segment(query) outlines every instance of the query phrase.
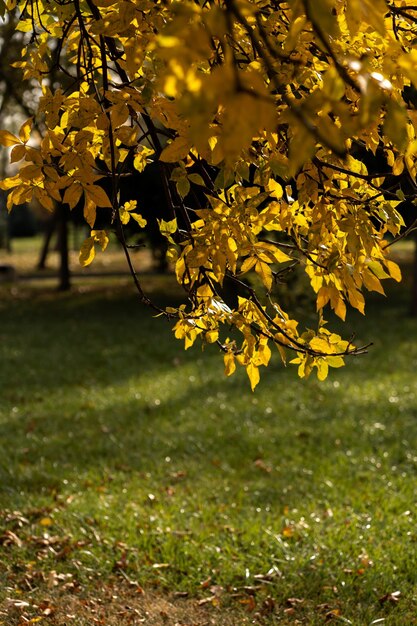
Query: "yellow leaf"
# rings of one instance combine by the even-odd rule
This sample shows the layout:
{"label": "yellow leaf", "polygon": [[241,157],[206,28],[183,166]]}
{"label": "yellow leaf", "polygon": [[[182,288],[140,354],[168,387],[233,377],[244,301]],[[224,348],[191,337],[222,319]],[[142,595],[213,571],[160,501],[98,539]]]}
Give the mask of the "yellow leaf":
{"label": "yellow leaf", "polygon": [[386,259],[384,262],[388,272],[391,277],[399,283],[402,279],[401,271],[398,265],[394,262]]}
{"label": "yellow leaf", "polygon": [[409,53],[406,53],[398,58],[398,65],[403,69],[404,69],[406,74],[415,86],[417,86],[417,49],[411,49]]}
{"label": "yellow leaf", "polygon": [[253,364],[254,363],[249,363],[246,367],[246,371],[250,381],[252,391],[255,391],[254,390],[259,382],[260,378],[259,371],[258,367]]}
{"label": "yellow leaf", "polygon": [[249,270],[253,268],[257,261],[257,257],[256,256],[252,256],[247,258],[243,261],[240,272],[245,273],[249,271]]}
{"label": "yellow leaf", "polygon": [[110,108],[110,116],[113,127],[114,128],[122,126],[127,120],[129,116],[129,109],[125,103],[121,103]]}
{"label": "yellow leaf", "polygon": [[89,225],[91,227],[93,227],[96,219],[96,205],[86,194],[85,198],[84,209],[83,213],[86,221]]}
{"label": "yellow leaf", "polygon": [[205,187],[205,183],[203,179],[200,174],[195,173],[193,173],[188,175],[188,179],[195,184]]}
{"label": "yellow leaf", "polygon": [[22,143],[21,142],[18,137],[6,130],[0,130],[0,144],[6,147],[12,146],[18,144]]}
{"label": "yellow leaf", "polygon": [[402,156],[398,156],[395,160],[392,170],[394,175],[398,176],[403,172],[404,168],[404,159]]}
{"label": "yellow leaf", "polygon": [[40,188],[36,187],[33,192],[35,198],[39,201],[41,205],[49,211],[51,212],[55,209],[54,203],[52,199],[47,192]]}
{"label": "yellow leaf", "polygon": [[64,203],[68,204],[70,209],[73,209],[77,204],[82,196],[83,190],[79,183],[72,183],[65,191],[64,195],[63,202]]}
{"label": "yellow leaf", "polygon": [[235,359],[234,354],[231,352],[227,352],[224,356],[225,373],[226,377],[231,375],[235,372],[236,368]]}
{"label": "yellow leaf", "polygon": [[140,214],[135,213],[131,213],[130,215],[138,224],[141,228],[144,228],[146,226],[147,222],[147,220],[143,218]]}
{"label": "yellow leaf", "polygon": [[111,203],[104,189],[96,185],[89,185],[84,187],[84,191],[87,196],[96,206],[105,207],[112,207]]}
{"label": "yellow leaf", "polygon": [[386,109],[386,113],[383,126],[383,131],[387,138],[401,151],[402,151],[406,148],[408,140],[407,129],[407,113],[403,106],[393,100],[390,100],[387,105]]}
{"label": "yellow leaf", "polygon": [[181,160],[187,156],[190,150],[191,146],[190,141],[186,138],[181,136],[174,139],[169,145],[165,147],[160,156],[160,160],[166,162],[176,162]]}
{"label": "yellow leaf", "polygon": [[344,301],[342,297],[340,295],[336,300],[335,304],[333,307],[335,313],[338,317],[344,321],[345,321],[346,315],[346,306]]}
{"label": "yellow leaf", "polygon": [[10,159],[11,163],[19,161],[25,157],[26,153],[26,148],[24,145],[20,144],[14,146],[11,152]]}
{"label": "yellow leaf", "polygon": [[93,237],[95,242],[96,242],[100,245],[102,252],[106,249],[109,242],[109,239],[108,234],[106,230],[92,230],[91,232],[91,236]]}
{"label": "yellow leaf", "polygon": [[327,378],[328,372],[329,367],[326,359],[321,358],[319,359],[318,359],[316,363],[317,369],[317,377],[320,381],[324,381]]}
{"label": "yellow leaf", "polygon": [[190,190],[190,184],[189,180],[185,177],[179,180],[176,184],[176,188],[178,193],[181,197],[181,198],[185,198],[188,194]]}
{"label": "yellow leaf", "polygon": [[334,0],[305,0],[308,7],[308,14],[312,21],[314,26],[318,27],[323,36],[328,37],[334,37],[338,35],[339,31],[337,19],[334,9],[335,4]]}
{"label": "yellow leaf", "polygon": [[255,265],[255,271],[260,277],[263,283],[268,290],[269,291],[272,287],[272,283],[273,279],[272,272],[270,266],[266,263],[262,261],[257,261]]}
{"label": "yellow leaf", "polygon": [[331,294],[330,290],[326,287],[321,287],[317,295],[317,300],[316,304],[317,310],[322,309],[328,302],[331,296]]}
{"label": "yellow leaf", "polygon": [[148,158],[155,152],[151,149],[146,147],[142,147],[140,151],[137,152],[135,156],[133,161],[134,167],[137,171],[142,172],[145,168],[148,162]]}
{"label": "yellow leaf", "polygon": [[277,199],[281,199],[283,196],[283,189],[281,185],[273,179],[269,179],[268,186],[267,184],[267,188],[269,191],[271,196],[276,198]]}
{"label": "yellow leaf", "polygon": [[363,276],[363,280],[364,284],[369,291],[375,291],[385,296],[384,290],[378,278],[370,271],[364,271]]}
{"label": "yellow leaf", "polygon": [[205,333],[205,339],[207,342],[208,343],[214,343],[218,340],[219,334],[218,330],[210,330]]}
{"label": "yellow leaf", "polygon": [[82,245],[79,256],[79,262],[81,266],[85,267],[89,265],[93,260],[95,256],[94,237],[89,236]]}
{"label": "yellow leaf", "polygon": [[30,118],[24,122],[19,131],[19,135],[20,139],[23,143],[25,143],[29,140],[31,131],[33,124],[33,118]]}
{"label": "yellow leaf", "polygon": [[328,358],[327,356],[327,361],[328,365],[334,368],[339,368],[344,366],[344,360],[342,356],[329,356]]}
{"label": "yellow leaf", "polygon": [[364,314],[365,301],[363,296],[359,291],[355,289],[352,289],[348,291],[348,295],[349,301],[351,305],[352,306],[357,309],[363,314]]}
{"label": "yellow leaf", "polygon": [[122,224],[125,225],[130,221],[131,214],[130,214],[123,206],[119,208],[119,217]]}
{"label": "yellow leaf", "polygon": [[11,189],[20,185],[21,181],[19,176],[18,174],[14,176],[3,179],[5,180],[0,181],[0,189],[4,190],[5,191]]}
{"label": "yellow leaf", "polygon": [[171,235],[175,233],[178,229],[176,217],[174,219],[170,221],[158,220],[159,227],[161,234],[167,238],[170,243],[175,243]]}

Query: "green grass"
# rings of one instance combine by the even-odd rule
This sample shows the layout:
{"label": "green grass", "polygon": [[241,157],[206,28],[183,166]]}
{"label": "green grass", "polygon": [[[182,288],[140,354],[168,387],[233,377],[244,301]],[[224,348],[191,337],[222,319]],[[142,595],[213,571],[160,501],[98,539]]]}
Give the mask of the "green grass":
{"label": "green grass", "polygon": [[[233,605],[237,616],[259,611],[264,624],[322,624],[327,620],[366,626],[379,619],[386,626],[417,625],[417,535],[416,526],[417,474],[417,321],[407,317],[404,291],[395,290],[391,299],[370,302],[367,318],[352,315],[344,334],[356,330],[358,342],[375,342],[368,355],[350,361],[345,369],[333,371],[326,382],[297,380],[295,368],[284,369],[277,361],[265,372],[256,393],[252,394],[244,371],[226,380],[217,349],[183,351],[167,324],[140,307],[129,288],[101,290],[90,287],[70,295],[44,294],[38,287],[30,292],[18,289],[13,300],[4,291],[0,307],[0,481],[0,600],[44,593],[52,572],[73,576],[56,578],[57,585],[75,579],[85,589],[115,576],[136,581],[142,586],[204,598],[223,587],[220,603]],[[398,602],[390,594],[401,591]],[[236,624],[244,624],[244,617],[236,617]]]}

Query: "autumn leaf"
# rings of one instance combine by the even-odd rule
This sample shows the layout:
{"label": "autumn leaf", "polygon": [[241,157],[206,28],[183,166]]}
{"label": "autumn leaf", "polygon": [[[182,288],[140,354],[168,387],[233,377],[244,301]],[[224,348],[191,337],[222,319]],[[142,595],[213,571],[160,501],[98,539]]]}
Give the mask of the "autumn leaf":
{"label": "autumn leaf", "polygon": [[92,230],[90,237],[86,238],[81,248],[79,256],[79,261],[81,266],[85,267],[91,264],[95,257],[96,252],[95,249],[95,245],[96,243],[100,246],[102,251],[106,249],[109,242],[107,231],[103,230]]}
{"label": "autumn leaf", "polygon": [[180,136],[175,139],[166,147],[165,147],[160,156],[160,161],[171,162],[177,162],[186,157],[190,149],[191,145],[188,139]]}
{"label": "autumn leaf", "polygon": [[12,146],[21,143],[20,139],[8,131],[6,130],[0,130],[0,144],[6,147]]}
{"label": "autumn leaf", "polygon": [[19,131],[19,136],[20,140],[24,143],[27,143],[29,140],[33,124],[33,118],[30,118],[24,122],[21,127]]}

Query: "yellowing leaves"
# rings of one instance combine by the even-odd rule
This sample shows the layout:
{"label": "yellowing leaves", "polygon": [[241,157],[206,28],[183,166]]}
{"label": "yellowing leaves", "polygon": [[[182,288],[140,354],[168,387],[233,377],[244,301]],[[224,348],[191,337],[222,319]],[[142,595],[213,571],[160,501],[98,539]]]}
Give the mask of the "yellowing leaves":
{"label": "yellowing leaves", "polygon": [[230,351],[225,353],[224,358],[225,374],[226,376],[230,376],[236,371],[235,355]]}
{"label": "yellowing leaves", "polygon": [[281,199],[283,196],[283,189],[281,185],[273,179],[270,179],[268,182],[267,188],[269,191],[271,196],[276,198],[277,199]]}
{"label": "yellowing leaves", "polygon": [[308,17],[310,18],[314,25],[324,37],[336,37],[338,33],[339,29],[334,9],[336,4],[336,0],[306,0],[306,6],[308,13]]}
{"label": "yellowing leaves", "polygon": [[149,157],[154,154],[154,150],[151,149],[144,146],[142,146],[140,150],[136,153],[133,161],[134,167],[137,171],[142,172],[145,168],[149,161]]}
{"label": "yellowing leaves", "polygon": [[398,265],[398,264],[391,260],[385,259],[384,263],[388,272],[391,277],[392,278],[398,282],[400,282],[402,278],[401,271]]}
{"label": "yellowing leaves", "polygon": [[96,251],[95,247],[97,243],[103,252],[107,248],[109,241],[108,233],[104,230],[92,230],[90,235],[84,242],[81,248],[79,256],[79,261],[81,266],[85,267],[91,264],[95,257]]}
{"label": "yellowing leaves", "polygon": [[26,146],[19,143],[18,145],[14,145],[14,146],[11,151],[10,158],[10,163],[14,163],[19,161],[23,159],[25,156],[27,152],[26,151]]}
{"label": "yellowing leaves", "polygon": [[387,106],[387,109],[384,121],[383,130],[388,139],[401,151],[405,150],[408,142],[407,125],[407,113],[404,107],[393,100],[390,100]]}
{"label": "yellowing leaves", "polygon": [[10,132],[6,130],[0,130],[0,144],[6,147],[12,146],[21,143],[20,139]]}
{"label": "yellowing leaves", "polygon": [[30,118],[24,122],[19,131],[19,137],[7,130],[0,130],[0,145],[8,147],[23,143],[25,144],[28,142],[33,124],[33,120],[34,119]]}
{"label": "yellowing leaves", "polygon": [[124,225],[128,224],[131,218],[135,220],[141,228],[145,227],[147,223],[146,219],[145,219],[139,214],[134,212],[137,206],[137,201],[133,200],[132,201],[128,201],[124,203],[124,205],[119,208],[119,214],[121,223]]}
{"label": "yellowing leaves", "polygon": [[261,261],[256,261],[254,268],[256,272],[260,277],[267,290],[270,291],[272,287],[273,277],[272,271],[268,263]]}
{"label": "yellowing leaves", "polygon": [[167,162],[177,162],[186,157],[190,151],[191,145],[188,139],[182,136],[176,138],[169,144],[165,147],[160,156],[160,160]]}
{"label": "yellowing leaves", "polygon": [[249,379],[252,391],[254,391],[260,379],[259,368],[252,363],[249,363],[246,367],[246,371]]}
{"label": "yellowing leaves", "polygon": [[30,137],[31,132],[33,124],[33,120],[34,119],[30,118],[28,120],[23,123],[19,131],[19,137],[21,142],[26,143],[27,143]]}
{"label": "yellowing leaves", "polygon": [[[417,174],[416,49],[413,30],[401,4],[382,0],[308,0],[279,3],[245,0],[224,3],[171,2],[153,3],[148,0],[96,0],[79,11],[72,0],[56,10],[56,3],[29,2],[18,28],[27,34],[18,66],[30,84],[39,84],[40,100],[33,119],[26,120],[18,131],[13,128],[0,130],[0,144],[6,148],[17,171],[0,183],[0,188],[7,192],[7,208],[34,200],[52,212],[61,201],[70,209],[81,206],[91,231],[80,252],[80,264],[88,267],[99,248],[106,249],[108,233],[94,228],[99,207],[108,208],[119,229],[135,221],[141,229],[147,223],[136,207],[154,194],[161,206],[149,206],[149,221],[157,222],[169,245],[167,257],[187,295],[187,306],[166,311],[176,322],[173,333],[189,347],[199,340],[205,346],[218,343],[224,354],[225,374],[230,375],[240,366],[245,369],[253,390],[259,382],[260,367],[268,365],[274,345],[284,363],[292,355],[301,377],[315,371],[323,381],[330,367],[342,367],[345,355],[358,350],[324,328],[323,312],[329,308],[344,321],[348,305],[364,313],[366,290],[383,293],[382,279],[400,280],[401,272],[386,250],[387,237],[396,237],[404,225],[396,207],[402,200],[414,200],[415,190],[407,191]],[[299,330],[298,323],[282,309],[280,285],[294,271],[307,276],[318,313],[317,330]],[[56,42],[69,74],[81,80],[56,88]],[[124,185],[132,178],[138,187],[128,196]],[[163,176],[153,181],[152,162]],[[135,274],[142,300],[149,302]]]}
{"label": "yellowing leaves", "polygon": [[[310,352],[306,353],[299,352],[296,358],[291,360],[291,363],[298,364],[298,375],[302,378],[307,378],[315,368],[317,374],[317,378],[321,381],[325,380],[328,375],[329,367],[338,368],[344,366],[344,357],[349,350],[350,344],[342,339],[339,335],[332,333],[321,327],[319,335],[314,335],[308,340]],[[306,333],[305,339],[308,339],[307,335],[312,333]]]}
{"label": "yellowing leaves", "polygon": [[64,203],[68,204],[70,209],[74,208],[80,200],[83,193],[83,189],[80,183],[74,182],[66,189],[64,194],[63,201]]}

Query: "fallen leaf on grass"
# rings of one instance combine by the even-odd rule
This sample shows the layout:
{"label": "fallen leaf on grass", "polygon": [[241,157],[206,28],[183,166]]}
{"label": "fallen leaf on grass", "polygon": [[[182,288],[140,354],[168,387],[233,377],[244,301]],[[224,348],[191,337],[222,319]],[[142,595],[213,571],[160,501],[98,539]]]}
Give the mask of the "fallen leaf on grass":
{"label": "fallen leaf on grass", "polygon": [[189,593],[190,592],[184,591],[177,591],[173,594],[175,598],[184,598],[188,597]]}
{"label": "fallen leaf on grass", "polygon": [[202,599],[197,602],[197,606],[203,606],[210,603],[214,606],[218,606],[220,603],[218,598],[214,595],[207,597]]}
{"label": "fallen leaf on grass", "polygon": [[396,592],[388,593],[379,598],[379,603],[383,604],[387,602],[396,603],[399,601],[401,595],[401,591],[394,591]]}
{"label": "fallen leaf on grass", "polygon": [[326,620],[328,620],[332,619],[336,617],[340,617],[341,615],[341,613],[340,609],[334,609],[329,611],[328,611],[325,616]]}
{"label": "fallen leaf on grass", "polygon": [[290,525],[286,525],[282,530],[282,534],[285,538],[289,538],[294,536],[295,530],[294,526]]}
{"label": "fallen leaf on grass", "polygon": [[20,548],[23,544],[22,540],[13,532],[9,530],[6,530],[0,537],[0,545],[6,546],[11,545],[15,545]]}
{"label": "fallen leaf on grass", "polygon": [[62,583],[66,583],[65,588],[68,584],[73,585],[77,585],[72,580],[73,576],[69,573],[65,574],[66,573],[58,573],[54,570],[51,570],[48,575],[46,580],[47,586],[50,590],[51,589],[58,586]]}
{"label": "fallen leaf on grass", "polygon": [[259,581],[262,582],[270,582],[274,580],[274,579],[278,577],[282,577],[282,573],[277,566],[276,567],[275,565],[270,568],[266,574],[256,574],[254,575],[254,579]]}
{"label": "fallen leaf on grass", "polygon": [[29,602],[17,599],[11,598],[7,598],[6,601],[9,606],[19,609],[24,609],[30,607],[31,605]]}
{"label": "fallen leaf on grass", "polygon": [[267,464],[262,459],[258,459],[254,461],[254,466],[263,471],[266,473],[270,473],[273,471],[272,470],[271,466]]}
{"label": "fallen leaf on grass", "polygon": [[257,592],[261,589],[262,589],[262,585],[257,585],[255,586],[246,586],[242,587],[243,590],[246,594],[251,595],[256,595]]}
{"label": "fallen leaf on grass", "polygon": [[178,472],[174,472],[170,473],[171,478],[176,480],[180,480],[188,476],[186,471],[176,471]]}
{"label": "fallen leaf on grass", "polygon": [[293,615],[297,612],[296,611],[294,607],[291,607],[284,609],[284,611],[283,611],[285,615]]}
{"label": "fallen leaf on grass", "polygon": [[22,513],[18,511],[14,511],[12,512],[5,512],[6,514],[4,520],[7,523],[14,523],[14,526],[19,528],[30,523],[28,519],[24,517]]}
{"label": "fallen leaf on grass", "polygon": [[269,596],[265,598],[265,599],[262,603],[261,614],[265,615],[270,614],[274,611],[275,607],[275,602],[273,598]]}
{"label": "fallen leaf on grass", "polygon": [[256,606],[256,602],[255,597],[252,595],[247,598],[242,599],[238,602],[241,602],[239,603],[246,606],[246,610],[249,612],[253,612],[255,610]]}

